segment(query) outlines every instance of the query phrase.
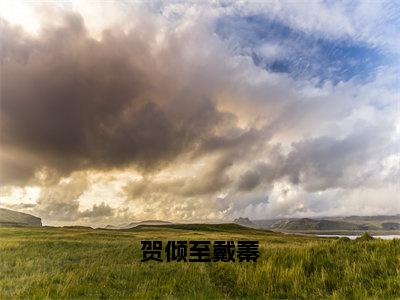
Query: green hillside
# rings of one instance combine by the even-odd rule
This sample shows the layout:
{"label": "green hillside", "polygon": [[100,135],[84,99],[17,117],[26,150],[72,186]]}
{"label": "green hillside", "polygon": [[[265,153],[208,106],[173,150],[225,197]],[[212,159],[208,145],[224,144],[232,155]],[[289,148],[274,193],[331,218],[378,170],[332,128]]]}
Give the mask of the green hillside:
{"label": "green hillside", "polygon": [[203,224],[200,223],[196,224],[179,224],[157,225],[140,225],[131,229],[136,230],[140,230],[157,229],[161,230],[172,229],[186,230],[197,231],[202,231],[231,232],[229,231],[237,232],[248,231],[246,232],[253,231],[258,231],[258,230],[232,223],[214,224]]}

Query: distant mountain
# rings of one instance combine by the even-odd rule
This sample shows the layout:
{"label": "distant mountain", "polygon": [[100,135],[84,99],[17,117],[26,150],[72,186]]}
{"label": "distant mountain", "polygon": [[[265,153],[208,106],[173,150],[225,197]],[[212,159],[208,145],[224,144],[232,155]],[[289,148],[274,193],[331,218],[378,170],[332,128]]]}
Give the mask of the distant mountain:
{"label": "distant mountain", "polygon": [[400,230],[400,223],[390,222],[385,222],[381,223],[381,225],[382,229],[387,230]]}
{"label": "distant mountain", "polygon": [[234,218],[234,223],[237,224],[249,227],[254,227],[255,225],[249,218],[245,217],[246,218],[240,217],[235,219]]}
{"label": "distant mountain", "polygon": [[295,219],[278,221],[271,226],[272,229],[289,230],[359,230],[361,226],[356,224],[342,221],[320,220],[305,218],[300,219]]}
{"label": "distant mountain", "polygon": [[33,226],[38,227],[42,226],[42,224],[41,219],[32,215],[15,211],[7,209],[1,208],[0,209],[0,226]]}
{"label": "distant mountain", "polygon": [[273,226],[272,225],[280,221],[285,220],[283,219],[264,219],[262,220],[255,220],[251,221],[256,225],[257,228],[269,229]]}
{"label": "distant mountain", "polygon": [[297,218],[275,219],[258,220],[252,221],[257,228],[280,230],[284,231],[286,230],[290,231],[329,230],[349,230],[347,231],[380,230],[400,230],[400,215],[396,215],[386,216],[382,215],[380,216],[360,216],[338,217],[308,218]]}
{"label": "distant mountain", "polygon": [[398,215],[386,215],[366,216],[359,216],[339,217],[336,218],[340,218],[346,221],[353,222],[395,222],[399,223],[400,221],[400,214],[396,214]]}
{"label": "distant mountain", "polygon": [[278,231],[309,231],[313,230],[317,231],[332,230],[354,231],[375,230],[399,230],[400,223],[394,222],[398,216],[370,216],[366,217],[358,216],[352,216],[350,217],[337,217],[315,218],[296,218],[284,219],[262,220],[251,220],[246,217],[235,218],[233,223],[217,224],[177,224],[166,221],[154,220],[148,220],[140,222],[134,222],[123,224],[119,226],[106,226],[107,229],[125,229],[150,227],[155,228],[159,226],[177,229],[187,229],[196,230],[201,228],[203,230],[214,230],[215,226],[221,229],[225,226],[230,227],[234,225],[243,226],[257,229],[270,229]]}
{"label": "distant mountain", "polygon": [[132,222],[119,225],[108,225],[103,228],[107,229],[128,229],[136,227],[142,225],[168,225],[173,224],[172,222],[159,220],[147,220],[143,221],[137,222]]}

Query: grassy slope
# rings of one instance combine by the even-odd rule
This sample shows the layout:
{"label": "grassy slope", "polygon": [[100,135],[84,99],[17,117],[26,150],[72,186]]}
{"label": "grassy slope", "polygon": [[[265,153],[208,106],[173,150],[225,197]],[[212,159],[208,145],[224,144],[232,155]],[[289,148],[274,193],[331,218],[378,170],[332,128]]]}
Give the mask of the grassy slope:
{"label": "grassy slope", "polygon": [[[231,232],[247,232],[254,233],[260,231],[258,230],[236,224],[235,223],[215,224],[194,224],[179,224],[157,225],[140,225],[132,229],[135,230],[146,230],[155,229],[159,230],[168,229],[168,230],[173,229],[189,230],[196,231],[213,231],[222,232],[226,231]],[[259,230],[262,232],[271,232],[266,230]]]}
{"label": "grassy slope", "polygon": [[[400,297],[400,240],[389,241],[377,240],[362,242],[353,241],[349,242],[332,239],[282,235],[265,231],[239,230],[232,228],[218,228],[222,231],[201,230],[190,231],[180,228],[167,228],[163,226],[126,231],[48,228],[0,228],[0,299],[9,298],[141,298],[195,298],[199,299],[232,298],[305,298],[396,298]],[[257,263],[160,263],[154,262],[140,263],[141,256],[140,241],[145,239],[182,240],[252,239],[260,241],[261,257]]]}

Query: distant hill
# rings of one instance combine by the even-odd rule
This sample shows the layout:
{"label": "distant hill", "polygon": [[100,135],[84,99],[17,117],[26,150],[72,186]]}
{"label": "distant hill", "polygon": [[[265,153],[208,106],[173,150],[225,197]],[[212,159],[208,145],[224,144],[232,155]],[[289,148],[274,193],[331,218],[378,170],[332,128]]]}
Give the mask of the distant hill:
{"label": "distant hill", "polygon": [[142,225],[165,225],[174,224],[168,221],[156,220],[146,220],[144,221],[136,222],[132,222],[119,225],[108,225],[103,228],[108,229],[128,229],[136,227]]}
{"label": "distant hill", "polygon": [[257,228],[269,229],[287,231],[306,231],[313,230],[317,231],[322,230],[333,230],[356,231],[373,230],[377,231],[400,230],[400,215],[396,215],[386,216],[382,215],[380,216],[360,216],[338,217],[308,218],[298,218],[276,219],[257,220],[252,221]]}
{"label": "distant hill", "polygon": [[354,223],[361,222],[395,222],[400,223],[400,214],[396,214],[398,215],[386,215],[366,216],[358,216],[340,217],[336,217],[336,218],[351,222],[356,222]]}
{"label": "distant hill", "polygon": [[38,227],[42,226],[41,218],[36,217],[32,215],[15,211],[7,209],[1,208],[0,209],[0,226],[33,226]]}
{"label": "distant hill", "polygon": [[214,231],[218,232],[227,231],[235,231],[233,232],[242,231],[249,231],[258,230],[251,228],[232,223],[209,224],[200,223],[202,224],[180,224],[158,225],[140,225],[131,229],[135,230],[139,230],[160,229],[164,230],[167,229],[178,229],[196,231]]}
{"label": "distant hill", "polygon": [[69,226],[62,226],[62,228],[69,229],[93,229],[93,227],[87,226],[76,225],[73,225]]}
{"label": "distant hill", "polygon": [[270,227],[274,229],[289,230],[356,230],[360,229],[360,225],[352,223],[342,221],[320,220],[311,219],[307,218],[301,219],[295,219],[278,221]]}
{"label": "distant hill", "polygon": [[245,217],[246,218],[240,217],[235,219],[234,218],[234,223],[237,224],[249,227],[254,227],[255,225],[249,218]]}
{"label": "distant hill", "polygon": [[[241,217],[234,219],[233,223],[207,224],[182,224],[159,220],[149,220],[138,222],[133,222],[122,224],[117,226],[113,225],[108,225],[103,228],[108,229],[144,229],[142,228],[151,229],[164,228],[211,231],[224,230],[229,230],[258,229],[280,231],[353,231],[363,231],[367,230],[382,231],[391,231],[400,229],[400,215],[394,215],[392,216],[361,216],[339,217],[307,218],[266,219],[264,220],[251,220],[246,217]],[[240,226],[234,228],[232,226]]]}
{"label": "distant hill", "polygon": [[382,229],[387,230],[400,230],[400,223],[390,222],[385,222],[381,223],[381,225]]}

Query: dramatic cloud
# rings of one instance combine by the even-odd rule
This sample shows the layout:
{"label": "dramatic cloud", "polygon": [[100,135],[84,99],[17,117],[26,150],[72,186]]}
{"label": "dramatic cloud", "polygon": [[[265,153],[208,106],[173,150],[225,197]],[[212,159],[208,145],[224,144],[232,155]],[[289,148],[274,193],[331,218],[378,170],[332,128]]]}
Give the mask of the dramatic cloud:
{"label": "dramatic cloud", "polygon": [[[49,4],[38,6],[22,2],[0,14],[1,40],[0,162],[1,204],[37,214],[48,224],[105,224],[139,219],[200,220],[227,220],[239,216],[258,218],[302,215],[386,213],[400,212],[394,190],[399,178],[400,123],[398,113],[398,49],[393,42],[398,37],[396,7],[389,3],[332,4],[316,1],[308,4],[285,3],[203,3],[196,4],[151,2],[145,3]],[[385,198],[386,208],[380,210],[378,198]],[[31,18],[19,18],[18,11]]]}
{"label": "dramatic cloud", "polygon": [[[183,151],[188,151],[201,137],[206,137],[228,118],[216,109],[215,104],[207,98],[209,91],[204,91],[204,95],[199,94],[184,83],[180,84],[168,78],[181,68],[170,72],[170,64],[184,63],[184,51],[177,45],[168,45],[157,54],[152,54],[154,33],[131,31],[127,34],[120,32],[104,32],[101,42],[88,37],[81,17],[75,14],[63,16],[65,22],[59,27],[46,27],[37,38],[25,36],[20,30],[3,23],[2,60],[3,83],[1,108],[2,144],[5,152],[2,156],[2,171],[3,181],[13,183],[19,181],[25,182],[44,166],[62,175],[67,175],[72,171],[87,168],[113,168],[135,163],[139,168],[152,169],[173,159]],[[189,89],[186,94],[179,89]],[[188,73],[182,70],[181,77]],[[22,163],[21,156],[26,161]]]}
{"label": "dramatic cloud", "polygon": [[292,184],[299,184],[309,191],[322,191],[330,188],[347,187],[355,187],[359,185],[373,184],[369,179],[376,176],[376,171],[381,170],[383,166],[379,165],[382,160],[390,155],[396,155],[398,149],[394,148],[390,148],[390,132],[394,129],[376,126],[363,128],[361,123],[357,131],[347,136],[343,139],[335,139],[327,137],[321,137],[313,139],[306,139],[291,145],[293,149],[287,156],[279,156],[276,160],[269,164],[262,162],[256,165],[253,170],[248,171],[240,177],[238,185],[239,190],[249,191],[258,186],[263,181],[268,183],[281,178],[287,176]]}

